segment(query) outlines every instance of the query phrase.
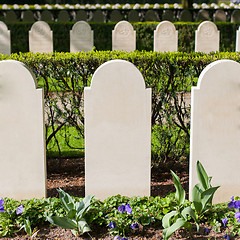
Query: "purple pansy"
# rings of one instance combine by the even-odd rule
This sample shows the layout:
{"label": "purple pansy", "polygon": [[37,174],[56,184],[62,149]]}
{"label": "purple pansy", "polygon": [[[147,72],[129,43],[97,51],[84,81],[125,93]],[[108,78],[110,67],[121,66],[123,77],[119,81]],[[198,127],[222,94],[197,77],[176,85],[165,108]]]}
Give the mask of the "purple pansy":
{"label": "purple pansy", "polygon": [[204,228],[204,232],[208,234],[209,232],[210,234],[210,230],[208,228]]}
{"label": "purple pansy", "polygon": [[236,212],[235,213],[235,217],[238,222],[240,222],[240,212],[238,211]]}
{"label": "purple pansy", "polygon": [[224,239],[230,240],[230,236],[227,234],[225,234]]}
{"label": "purple pansy", "polygon": [[24,209],[23,205],[21,205],[17,208],[16,213],[17,215],[21,214],[24,210]]}
{"label": "purple pansy", "polygon": [[130,204],[126,204],[125,207],[125,209],[129,215],[130,214],[132,213],[132,207],[131,209]]}
{"label": "purple pansy", "polygon": [[226,217],[222,219],[222,222],[224,226],[225,228],[228,221],[228,218]]}
{"label": "purple pansy", "polygon": [[114,222],[110,222],[108,226],[112,229],[115,228],[116,228],[116,223]]}
{"label": "purple pansy", "polygon": [[0,199],[0,212],[5,212],[4,205],[3,207],[4,201],[3,199]]}
{"label": "purple pansy", "polygon": [[139,228],[139,227],[138,223],[132,223],[130,226],[130,228],[134,230],[135,229]]}
{"label": "purple pansy", "polygon": [[240,207],[240,201],[239,200],[235,201],[234,198],[234,196],[231,197],[231,202],[228,203],[228,207],[231,208],[239,209]]}
{"label": "purple pansy", "polygon": [[115,235],[114,240],[121,240],[121,237],[120,236],[116,236]]}
{"label": "purple pansy", "polygon": [[121,204],[123,205],[121,205],[118,207],[118,211],[122,213],[125,212],[125,205]]}

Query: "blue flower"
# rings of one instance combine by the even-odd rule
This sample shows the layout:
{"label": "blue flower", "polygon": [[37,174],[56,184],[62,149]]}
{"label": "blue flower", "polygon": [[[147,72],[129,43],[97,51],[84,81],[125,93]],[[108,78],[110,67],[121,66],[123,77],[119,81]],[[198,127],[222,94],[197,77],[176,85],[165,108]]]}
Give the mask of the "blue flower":
{"label": "blue flower", "polygon": [[126,204],[128,205],[125,205],[125,209],[129,215],[130,214],[132,213],[132,207],[131,209],[130,204]]}
{"label": "blue flower", "polygon": [[115,235],[114,240],[121,240],[121,237],[120,236],[116,236]]}
{"label": "blue flower", "polygon": [[204,228],[204,232],[208,234],[209,232],[210,234],[210,230],[208,228]]}
{"label": "blue flower", "polygon": [[235,201],[234,198],[234,196],[231,197],[231,202],[228,203],[228,207],[231,208],[239,209],[240,207],[240,201],[239,200]]}
{"label": "blue flower", "polygon": [[238,222],[240,222],[240,212],[238,211],[236,212],[235,213],[235,217]]}
{"label": "blue flower", "polygon": [[132,223],[130,226],[130,228],[134,230],[135,229],[139,228],[139,227],[138,223]]}
{"label": "blue flower", "polygon": [[240,207],[240,201],[238,199],[236,202],[235,200],[234,207],[235,209],[239,209]]}
{"label": "blue flower", "polygon": [[122,240],[128,240],[128,238],[127,237],[123,237]]}
{"label": "blue flower", "polygon": [[21,205],[17,208],[16,213],[17,215],[21,214],[24,210],[24,209],[23,205]]}
{"label": "blue flower", "polygon": [[115,228],[116,228],[116,223],[114,222],[110,222],[108,226],[112,229]]}
{"label": "blue flower", "polygon": [[222,219],[222,222],[224,226],[225,228],[228,221],[228,218],[226,217]]}
{"label": "blue flower", "polygon": [[0,212],[5,212],[4,205],[3,207],[4,201],[3,199],[0,199]]}
{"label": "blue flower", "polygon": [[125,211],[125,204],[124,206],[123,204],[119,206],[118,209],[119,212],[124,213]]}
{"label": "blue flower", "polygon": [[230,237],[227,233],[224,237],[224,239],[230,240]]}

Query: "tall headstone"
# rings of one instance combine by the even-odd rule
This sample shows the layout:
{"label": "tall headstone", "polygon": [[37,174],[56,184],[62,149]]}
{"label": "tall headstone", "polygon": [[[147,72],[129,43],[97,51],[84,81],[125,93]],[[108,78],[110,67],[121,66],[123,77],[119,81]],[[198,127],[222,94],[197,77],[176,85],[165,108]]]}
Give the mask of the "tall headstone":
{"label": "tall headstone", "polygon": [[130,10],[128,14],[128,21],[131,22],[139,22],[140,21],[139,12],[135,10]]}
{"label": "tall headstone", "polygon": [[190,11],[186,9],[183,9],[180,14],[180,21],[185,22],[192,22],[192,15]]}
{"label": "tall headstone", "polygon": [[112,60],[99,67],[94,74],[92,80],[90,87],[86,87],[84,91],[85,129],[85,187],[86,195],[92,194],[97,198],[104,199],[111,196],[119,194],[129,196],[150,196],[151,138],[151,89],[146,89],[144,80],[140,72],[132,63],[122,60]]}
{"label": "tall headstone", "polygon": [[85,10],[78,10],[76,13],[76,20],[78,21],[82,21],[80,20],[84,21],[87,21],[88,18],[87,13]]}
{"label": "tall headstone", "polygon": [[41,18],[40,16],[41,21],[46,21],[50,22],[54,20],[53,15],[49,10],[43,10],[41,13]]}
{"label": "tall headstone", "polygon": [[110,21],[113,22],[118,22],[122,20],[123,18],[123,16],[119,10],[113,10],[110,14]]}
{"label": "tall headstone", "polygon": [[11,53],[11,43],[10,32],[7,27],[5,23],[0,21],[0,53],[8,55],[12,54]]}
{"label": "tall headstone", "polygon": [[174,15],[172,10],[164,10],[162,16],[162,20],[164,20],[172,22],[174,21]]}
{"label": "tall headstone", "polygon": [[53,35],[51,30],[49,26],[46,22],[42,21],[36,21],[32,26],[30,31],[29,32],[29,51],[35,53],[39,52],[40,53],[48,53],[53,52]]}
{"label": "tall headstone", "polygon": [[16,14],[13,10],[9,10],[11,11],[7,11],[5,17],[5,22],[7,23],[11,23],[19,21],[19,20]]}
{"label": "tall headstone", "polygon": [[236,52],[239,52],[240,50],[240,27],[236,32]]}
{"label": "tall headstone", "polygon": [[93,47],[93,31],[88,23],[84,21],[80,21],[74,24],[72,29],[70,32],[70,52],[74,52],[73,53],[81,51],[92,51]]}
{"label": "tall headstone", "polygon": [[145,15],[145,21],[156,21],[154,22],[159,21],[159,17],[157,11],[151,10],[147,10],[146,14]]}
{"label": "tall headstone", "polygon": [[214,22],[226,22],[226,14],[224,10],[218,9],[214,14]]}
{"label": "tall headstone", "polygon": [[230,200],[232,196],[239,196],[240,180],[239,172],[240,164],[239,160],[240,144],[240,113],[239,109],[240,97],[240,64],[231,60],[219,60],[208,65],[201,73],[198,82],[197,87],[192,87],[191,98],[191,125],[190,148],[190,184],[189,193],[191,193],[193,187],[198,181],[196,170],[196,163],[199,159],[209,176],[212,176],[212,186],[220,186],[215,195],[214,199],[214,203],[226,202]]}
{"label": "tall headstone", "polygon": [[235,9],[237,10],[234,10],[231,16],[231,22],[234,23],[239,23],[240,21],[240,10],[239,9]]}
{"label": "tall headstone", "polygon": [[209,53],[212,51],[219,51],[220,33],[214,23],[209,21],[204,21],[199,25],[197,30],[195,32],[195,52],[198,52]]}
{"label": "tall headstone", "polygon": [[35,20],[33,12],[29,10],[24,11],[22,12],[22,16],[21,17],[23,22],[34,22]]}
{"label": "tall headstone", "polygon": [[135,31],[130,23],[126,21],[120,21],[120,22],[116,24],[114,29],[112,32],[112,50],[116,50],[120,51],[123,50],[129,52],[136,50],[136,31]]}
{"label": "tall headstone", "polygon": [[19,200],[46,197],[46,167],[44,127],[44,110],[43,89],[37,89],[37,83],[35,78],[28,68],[23,64],[19,62],[10,60],[0,62],[0,107],[1,111],[0,126],[0,161],[2,170],[0,176],[0,196],[12,198]]}
{"label": "tall headstone", "polygon": [[173,52],[178,50],[178,32],[175,27],[174,24],[168,21],[164,21],[160,23],[159,23],[156,29],[155,31],[154,29],[154,51],[165,52]]}
{"label": "tall headstone", "polygon": [[209,12],[206,10],[203,9],[199,10],[197,17],[197,21],[206,21],[210,19]]}
{"label": "tall headstone", "polygon": [[60,10],[62,11],[59,11],[57,19],[58,22],[69,22],[70,21],[70,17],[68,11],[64,10]]}
{"label": "tall headstone", "polygon": [[93,14],[92,21],[95,22],[100,22],[98,23],[102,22],[101,23],[105,21],[105,18],[103,14],[102,10],[99,9],[93,12]]}

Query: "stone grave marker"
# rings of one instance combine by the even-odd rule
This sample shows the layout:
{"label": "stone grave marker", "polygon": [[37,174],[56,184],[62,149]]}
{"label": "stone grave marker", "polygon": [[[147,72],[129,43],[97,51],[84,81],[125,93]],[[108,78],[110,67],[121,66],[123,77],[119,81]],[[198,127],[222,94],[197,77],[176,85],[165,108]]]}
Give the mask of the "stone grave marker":
{"label": "stone grave marker", "polygon": [[93,14],[92,21],[95,22],[104,22],[105,21],[103,13],[99,8],[98,10],[94,11]]}
{"label": "stone grave marker", "polygon": [[192,22],[192,15],[190,11],[186,9],[183,9],[180,14],[180,21],[187,22]]}
{"label": "stone grave marker", "polygon": [[136,31],[135,31],[130,23],[126,21],[120,21],[120,22],[116,24],[114,29],[112,32],[112,50],[116,50],[120,51],[123,50],[129,52],[136,50]]}
{"label": "stone grave marker", "polygon": [[25,10],[27,11],[23,11],[22,14],[22,21],[25,22],[34,22],[35,21],[33,12],[29,10]]}
{"label": "stone grave marker", "polygon": [[160,22],[157,27],[155,31],[154,29],[154,51],[165,52],[177,52],[178,50],[178,32],[175,27],[174,24],[168,21],[162,21],[164,22]]}
{"label": "stone grave marker", "polygon": [[210,18],[208,11],[206,10],[201,9],[201,11],[200,9],[197,16],[197,20],[198,22],[203,21],[209,20]]}
{"label": "stone grave marker", "polygon": [[46,170],[44,118],[44,106],[43,89],[37,89],[37,82],[35,78],[28,68],[22,63],[12,60],[0,61],[0,107],[1,111],[0,126],[0,161],[2,170],[0,176],[0,196],[12,198],[19,200],[46,197]]}
{"label": "stone grave marker", "polygon": [[73,26],[71,31],[70,32],[70,52],[77,53],[75,52],[84,51],[92,51],[93,47],[93,42],[94,40],[93,35],[93,31],[92,31],[90,26],[87,22],[83,21],[77,21]]}
{"label": "stone grave marker", "polygon": [[157,12],[153,10],[148,10],[145,15],[145,21],[159,21],[159,17]]}
{"label": "stone grave marker", "polygon": [[7,55],[10,55],[11,53],[11,43],[10,32],[7,27],[5,23],[1,21],[0,22],[0,53]]}
{"label": "stone grave marker", "polygon": [[234,23],[239,23],[240,21],[240,10],[238,9],[236,10],[234,10],[231,16],[231,22]]}
{"label": "stone grave marker", "polygon": [[36,21],[32,26],[30,31],[29,32],[29,51],[35,53],[39,52],[40,53],[48,53],[53,52],[53,35],[51,30],[49,26],[46,22],[42,21]]}
{"label": "stone grave marker", "polygon": [[214,22],[226,22],[226,15],[224,11],[225,10],[219,10],[221,9],[217,10],[216,11],[214,15]]}
{"label": "stone grave marker", "polygon": [[87,12],[83,10],[78,10],[76,13],[76,20],[78,21],[82,21],[80,20],[84,21],[87,21],[88,16],[87,18]]}
{"label": "stone grave marker", "polygon": [[172,22],[174,21],[174,15],[172,10],[164,10],[162,16],[162,20],[164,20]]}
{"label": "stone grave marker", "polygon": [[139,22],[140,21],[139,12],[135,10],[130,10],[128,14],[128,21],[131,22]]}
{"label": "stone grave marker", "polygon": [[110,14],[110,21],[113,22],[118,22],[122,20],[123,18],[123,17],[120,11],[118,10],[113,10]]}
{"label": "stone grave marker", "polygon": [[50,22],[54,20],[52,13],[48,10],[43,10],[41,13],[41,19],[40,17],[41,21],[45,21]]}
{"label": "stone grave marker", "polygon": [[204,21],[199,25],[197,30],[195,32],[195,52],[198,52],[209,53],[212,51],[219,51],[220,33],[214,23],[209,21]]}
{"label": "stone grave marker", "polygon": [[194,186],[198,181],[196,170],[196,163],[199,159],[209,176],[212,176],[211,186],[216,186],[220,185],[220,187],[216,192],[214,199],[214,203],[228,202],[232,196],[238,196],[240,185],[239,169],[240,165],[239,159],[240,143],[240,87],[240,64],[231,60],[219,60],[208,65],[201,73],[198,82],[197,87],[192,87],[191,98],[191,118],[190,151],[190,163],[189,192],[191,193]]}
{"label": "stone grave marker", "polygon": [[12,10],[9,11],[8,10],[5,16],[5,22],[7,23],[11,23],[19,21],[18,20],[16,13]]}
{"label": "stone grave marker", "polygon": [[240,27],[236,32],[236,52],[240,51]]}
{"label": "stone grave marker", "polygon": [[94,74],[92,80],[90,87],[85,87],[84,94],[85,128],[85,188],[86,195],[92,194],[97,198],[102,199],[119,194],[129,196],[150,196],[151,139],[151,89],[146,89],[144,80],[140,72],[132,63],[122,60],[112,60],[99,67]]}
{"label": "stone grave marker", "polygon": [[57,21],[60,22],[69,22],[70,21],[70,17],[69,16],[68,11],[64,10],[61,10],[58,14]]}

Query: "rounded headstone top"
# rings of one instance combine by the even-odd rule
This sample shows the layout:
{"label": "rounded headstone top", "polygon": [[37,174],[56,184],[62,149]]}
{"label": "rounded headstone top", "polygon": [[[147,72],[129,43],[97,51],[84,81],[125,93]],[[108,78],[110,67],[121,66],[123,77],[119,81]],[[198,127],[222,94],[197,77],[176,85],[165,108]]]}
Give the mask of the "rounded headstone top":
{"label": "rounded headstone top", "polygon": [[95,88],[95,87],[99,88],[103,87],[101,82],[109,82],[109,83],[117,79],[119,81],[129,82],[128,86],[129,85],[134,85],[134,88],[141,89],[145,89],[145,82],[143,77],[141,73],[135,65],[130,62],[124,60],[114,59],[116,60],[111,60],[107,62],[106,62],[99,67],[97,69],[94,74],[92,78],[91,84],[91,88]]}
{"label": "rounded headstone top", "polygon": [[119,22],[115,25],[114,30],[118,30],[122,28],[123,26],[125,30],[126,26],[128,28],[126,29],[133,31],[134,30],[132,24],[127,21],[121,21]]}
{"label": "rounded headstone top", "polygon": [[217,32],[218,32],[217,26],[212,22],[210,21],[205,21],[201,23],[198,27],[197,31],[199,32],[206,37],[211,37]]}
{"label": "rounded headstone top", "polygon": [[5,23],[1,21],[0,22],[0,30],[3,31],[7,31],[8,29],[7,25]]}
{"label": "rounded headstone top", "polygon": [[31,31],[40,28],[38,27],[46,29],[50,31],[52,29],[50,27],[46,22],[42,21],[38,21],[34,23],[31,28]]}
{"label": "rounded headstone top", "polygon": [[168,21],[163,21],[159,23],[156,29],[156,31],[163,35],[167,37],[171,36],[175,33],[176,29],[173,23],[172,23]]}
{"label": "rounded headstone top", "polygon": [[79,29],[81,29],[81,33],[83,31],[91,31],[91,27],[90,26],[87,22],[83,21],[79,21],[77,22],[73,25],[72,30],[74,32],[79,32]]}

